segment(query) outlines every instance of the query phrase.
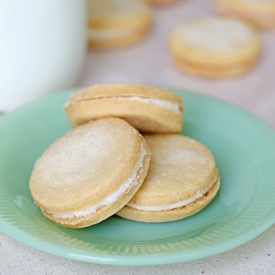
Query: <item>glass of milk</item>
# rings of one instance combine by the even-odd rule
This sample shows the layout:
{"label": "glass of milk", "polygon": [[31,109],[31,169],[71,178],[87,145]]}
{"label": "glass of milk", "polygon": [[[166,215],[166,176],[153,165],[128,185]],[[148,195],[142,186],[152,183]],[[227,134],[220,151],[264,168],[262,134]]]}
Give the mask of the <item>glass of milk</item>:
{"label": "glass of milk", "polygon": [[86,0],[0,0],[0,111],[5,112],[13,109],[37,98],[45,94],[67,88],[77,85],[84,67],[86,58]]}

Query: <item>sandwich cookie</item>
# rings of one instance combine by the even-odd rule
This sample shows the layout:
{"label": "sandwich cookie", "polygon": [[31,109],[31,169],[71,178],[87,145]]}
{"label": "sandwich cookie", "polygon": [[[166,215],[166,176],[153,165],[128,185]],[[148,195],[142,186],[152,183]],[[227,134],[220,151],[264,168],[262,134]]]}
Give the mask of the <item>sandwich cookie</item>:
{"label": "sandwich cookie", "polygon": [[275,0],[214,0],[214,6],[216,11],[221,15],[238,18],[247,22],[257,27],[262,28],[275,28]]}
{"label": "sandwich cookie", "polygon": [[107,118],[89,122],[73,129],[57,140],[47,149],[36,162],[30,178],[29,187],[35,203],[40,208],[44,215],[56,223],[65,227],[80,228],[96,224],[108,218],[122,208],[133,196],[141,185],[147,173],[150,159],[150,150],[142,136],[130,125],[126,121],[116,118]]}
{"label": "sandwich cookie", "polygon": [[166,89],[149,86],[133,84],[102,84],[89,87],[85,89],[77,91],[70,96],[64,107],[68,117],[72,125],[78,125],[94,119],[105,117],[118,117],[124,119],[141,132],[159,132],[163,133],[172,132],[178,132],[182,129],[183,111],[183,106],[180,96],[173,92]]}
{"label": "sandwich cookie", "polygon": [[152,17],[152,13],[150,5],[146,1],[140,0],[88,0],[88,40],[90,48],[109,48],[133,43],[143,38],[147,34],[151,27]]}
{"label": "sandwich cookie", "polygon": [[252,69],[259,58],[261,47],[259,35],[252,27],[243,22],[234,19],[230,19],[219,17],[215,17],[197,20],[179,25],[174,28],[169,38],[169,47],[173,61],[179,69],[191,74],[207,77],[228,77],[240,75]]}
{"label": "sandwich cookie", "polygon": [[164,222],[173,221],[185,218],[198,212],[208,205],[216,195],[220,186],[218,173],[213,155],[204,145],[197,141],[186,136],[174,134],[157,134],[155,135],[145,135],[144,137],[150,147],[151,153],[151,159],[148,173],[141,187],[135,195],[125,207],[124,207],[116,214],[127,219],[144,222]]}

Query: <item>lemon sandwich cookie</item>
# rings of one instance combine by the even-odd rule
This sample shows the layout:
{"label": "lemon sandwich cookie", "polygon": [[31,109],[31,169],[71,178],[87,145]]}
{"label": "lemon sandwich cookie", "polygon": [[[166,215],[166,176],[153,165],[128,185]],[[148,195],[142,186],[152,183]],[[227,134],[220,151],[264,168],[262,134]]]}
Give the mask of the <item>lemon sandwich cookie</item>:
{"label": "lemon sandwich cookie", "polygon": [[217,12],[221,15],[238,18],[243,20],[257,27],[262,28],[275,28],[275,0],[214,0],[214,6]]}
{"label": "lemon sandwich cookie", "polygon": [[151,27],[152,17],[152,13],[150,5],[146,2],[142,0],[88,0],[88,43],[91,48],[108,48],[120,46],[133,43],[141,39],[147,34]]}
{"label": "lemon sandwich cookie", "polygon": [[64,107],[68,117],[72,125],[78,125],[90,120],[105,117],[119,117],[124,119],[141,132],[177,132],[181,131],[183,118],[183,104],[180,96],[169,90],[152,86],[133,84],[99,84],[77,91],[70,96]]}
{"label": "lemon sandwich cookie", "polygon": [[145,222],[167,222],[182,219],[197,213],[209,204],[218,192],[220,186],[218,173],[213,155],[204,145],[197,141],[186,136],[175,134],[159,134],[155,135],[145,135],[144,137],[150,147],[151,153],[151,160],[148,173],[141,187],[129,203],[116,214],[127,219]]}
{"label": "lemon sandwich cookie", "polygon": [[250,70],[255,64],[258,61],[261,49],[260,39],[258,33],[251,27],[245,23],[238,20],[219,17],[211,17],[197,20],[184,23],[177,26],[173,29],[169,38],[169,47],[172,58],[177,67],[188,73],[201,76],[210,77],[227,77],[240,75]]}
{"label": "lemon sandwich cookie", "polygon": [[140,187],[147,173],[150,159],[150,150],[142,136],[130,125],[126,121],[116,118],[108,118],[93,121],[74,128],[56,141],[46,150],[36,162],[30,178],[29,187],[34,200],[45,216],[60,225],[73,228],[83,228],[101,222],[115,213],[129,201]]}

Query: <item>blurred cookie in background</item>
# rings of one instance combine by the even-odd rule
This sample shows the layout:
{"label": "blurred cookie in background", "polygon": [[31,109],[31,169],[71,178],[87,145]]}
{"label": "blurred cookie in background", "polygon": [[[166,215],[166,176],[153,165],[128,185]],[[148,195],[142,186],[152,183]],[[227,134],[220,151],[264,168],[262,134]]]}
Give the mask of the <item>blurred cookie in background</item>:
{"label": "blurred cookie in background", "polygon": [[183,0],[148,0],[146,1],[152,5],[154,5],[158,6],[170,4],[182,1]]}
{"label": "blurred cookie in background", "polygon": [[178,68],[190,74],[207,77],[233,77],[244,73],[252,69],[258,60],[261,50],[260,38],[256,30],[247,24],[238,20],[219,17],[209,17],[179,24],[172,30],[169,39],[169,48],[173,61]]}
{"label": "blurred cookie in background", "polygon": [[150,29],[152,20],[152,13],[150,5],[146,2],[142,0],[88,0],[88,41],[90,48],[109,48],[121,46],[133,43],[140,40],[147,34]]}
{"label": "blurred cookie in background", "polygon": [[221,15],[239,18],[257,27],[262,28],[275,28],[275,0],[213,0],[214,6],[216,11]]}

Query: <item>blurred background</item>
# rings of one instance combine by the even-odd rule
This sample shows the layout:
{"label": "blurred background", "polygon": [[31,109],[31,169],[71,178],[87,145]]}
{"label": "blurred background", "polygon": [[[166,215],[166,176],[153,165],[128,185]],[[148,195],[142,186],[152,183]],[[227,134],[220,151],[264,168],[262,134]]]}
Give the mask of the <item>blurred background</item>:
{"label": "blurred background", "polygon": [[[0,111],[6,112],[16,108],[43,95],[74,86],[87,86],[100,83],[138,83],[176,88],[204,94],[225,100],[251,111],[275,128],[274,120],[270,118],[270,111],[275,118],[275,79],[273,70],[275,62],[275,28],[257,28],[262,44],[260,59],[250,71],[242,75],[229,78],[208,78],[191,75],[179,70],[172,62],[168,47],[168,38],[173,27],[180,23],[216,15],[214,0],[181,0],[158,4],[150,4],[152,18],[148,29],[141,39],[127,45],[112,47],[92,47],[83,43],[85,35],[83,31],[84,24],[88,31],[88,23],[83,18],[85,10],[89,18],[89,8],[85,0],[80,0],[73,6],[69,0],[60,0],[58,5],[52,0],[47,1],[46,6],[33,5],[35,1],[29,0],[25,2],[25,6],[15,0],[11,1],[1,1],[0,7],[1,21],[0,58],[2,66],[0,64]],[[13,30],[14,10],[15,2],[17,11],[21,16],[21,24],[17,24],[22,27],[23,15],[33,19],[31,26],[37,25],[35,31],[26,24],[20,34],[15,38],[7,35],[8,29]],[[44,57],[39,64],[32,64],[32,59],[36,60],[39,55]],[[29,2],[32,8],[27,15],[26,6]],[[42,65],[45,60],[55,60],[50,64]],[[47,18],[51,18],[49,26],[44,22]],[[35,66],[46,69],[40,72]],[[55,37],[51,38],[50,32],[55,32]],[[47,78],[42,79],[41,74],[46,74]],[[38,43],[33,37],[40,37]],[[40,18],[39,13],[43,14],[44,18]],[[28,79],[25,84],[21,79]],[[29,70],[28,76],[23,75]],[[24,28],[26,33],[22,34]],[[13,53],[17,51],[17,56]],[[65,51],[67,56],[63,56]],[[121,7],[123,11],[123,2]]]}

